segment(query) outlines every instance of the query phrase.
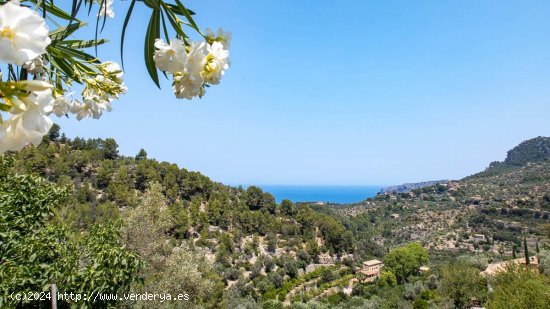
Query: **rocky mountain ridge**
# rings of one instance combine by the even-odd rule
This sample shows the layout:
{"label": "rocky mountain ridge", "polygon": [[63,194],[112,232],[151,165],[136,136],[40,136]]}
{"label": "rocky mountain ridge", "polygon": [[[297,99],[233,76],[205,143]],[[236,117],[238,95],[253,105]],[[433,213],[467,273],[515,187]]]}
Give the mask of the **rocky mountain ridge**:
{"label": "rocky mountain ridge", "polygon": [[440,184],[448,183],[450,181],[448,180],[438,180],[434,181],[429,181],[414,183],[407,183],[399,185],[386,187],[381,189],[380,193],[384,194],[387,193],[407,193],[415,189],[418,189],[435,185]]}

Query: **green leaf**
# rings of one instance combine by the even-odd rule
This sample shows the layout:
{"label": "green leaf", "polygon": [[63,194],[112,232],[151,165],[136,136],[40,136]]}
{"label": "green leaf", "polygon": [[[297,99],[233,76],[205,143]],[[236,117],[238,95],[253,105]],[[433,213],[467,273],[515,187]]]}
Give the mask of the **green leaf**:
{"label": "green leaf", "polygon": [[60,44],[64,44],[63,45],[71,48],[82,49],[100,45],[109,42],[109,40],[105,39],[100,39],[98,40],[67,40],[60,43]]}
{"label": "green leaf", "polygon": [[162,26],[165,38],[168,44],[170,41],[167,28],[166,25],[164,14],[164,13],[162,10],[160,16],[161,16]]}
{"label": "green leaf", "polygon": [[42,1],[44,2],[44,7],[47,12],[48,13],[60,18],[67,20],[74,20],[78,22],[80,21],[72,18],[71,15],[66,12],[53,4],[53,0],[50,4],[46,1]]}
{"label": "green leaf", "polygon": [[[97,14],[96,18],[95,35],[94,37],[96,41],[98,39],[99,27],[99,22],[102,17],[101,18],[100,14]],[[106,14],[104,15],[103,16],[103,24],[101,30],[102,31],[105,24],[106,18],[107,18]],[[95,46],[95,53],[97,57],[97,46]],[[101,10],[101,5],[100,8]],[[105,3],[104,1],[103,3]]]}
{"label": "green leaf", "polygon": [[121,37],[120,51],[121,55],[121,60],[122,68],[124,68],[124,57],[123,59],[124,43],[125,35],[127,26],[131,16],[136,0],[132,0],[132,1],[126,15],[123,25]]}
{"label": "green leaf", "polygon": [[159,4],[163,3],[162,1],[158,0],[143,0],[143,3],[150,8],[154,10],[157,9],[159,9]]}
{"label": "green leaf", "polygon": [[160,37],[160,24],[159,26],[160,18],[160,9],[154,9],[151,15],[149,23],[145,40],[144,53],[146,67],[151,78],[160,90],[158,74],[153,58],[155,50],[154,45],[155,39]]}
{"label": "green leaf", "polygon": [[[10,105],[0,103],[0,111],[8,111],[12,108],[11,107]],[[2,233],[2,238],[6,237],[4,236],[3,235],[5,235],[6,234]]]}
{"label": "green leaf", "polygon": [[167,10],[164,11],[166,11],[166,15],[169,21],[173,28],[176,32],[179,35],[183,38],[186,38],[187,36],[184,32],[180,25],[178,24],[176,20],[177,16],[173,15],[174,13]]}
{"label": "green leaf", "polygon": [[62,72],[67,76],[74,76],[74,71],[70,64],[65,61],[64,59],[56,57],[50,57],[50,61],[55,68]]}
{"label": "green leaf", "polygon": [[191,15],[188,10],[184,7],[180,0],[176,0],[177,5],[184,14],[184,15],[190,24],[198,33],[202,35],[202,33],[193,19]]}
{"label": "green leaf", "polygon": [[79,59],[92,62],[98,63],[100,62],[97,58],[82,51],[74,49],[62,45],[58,45],[54,47],[50,46],[49,45],[48,50],[52,48],[56,49],[62,54],[73,57]]}
{"label": "green leaf", "polygon": [[[165,5],[169,6],[172,11],[177,14],[182,16],[185,15],[184,10],[182,10],[179,6],[172,4],[168,4],[168,3]],[[192,11],[188,9],[185,10],[190,14],[188,15],[195,15],[195,12]]]}
{"label": "green leaf", "polygon": [[65,27],[60,27],[50,32],[49,35],[52,41],[52,44],[54,44],[58,41],[62,40],[70,35],[80,28],[81,28],[87,25],[87,23],[83,22],[77,22],[79,23],[74,23],[69,25]]}
{"label": "green leaf", "polygon": [[79,10],[83,0],[73,0],[71,11],[71,19],[70,17],[68,24],[71,25],[76,16]]}

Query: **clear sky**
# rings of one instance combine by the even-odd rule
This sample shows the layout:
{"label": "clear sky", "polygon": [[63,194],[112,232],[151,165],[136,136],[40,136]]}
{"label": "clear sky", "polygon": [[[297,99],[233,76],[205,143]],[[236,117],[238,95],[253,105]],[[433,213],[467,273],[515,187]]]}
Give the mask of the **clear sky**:
{"label": "clear sky", "polygon": [[[129,26],[125,57],[127,94],[114,104],[114,110],[98,120],[88,119],[79,122],[74,118],[60,121],[63,131],[71,137],[113,137],[119,142],[121,154],[133,156],[142,148],[159,161],[168,161],[228,184],[316,184],[347,185],[394,184],[446,178],[457,179],[484,169],[491,161],[504,159],[506,151],[527,138],[550,135],[550,1],[544,1],[263,1],[199,0],[185,2],[198,14],[196,20],[201,27],[222,28],[233,32],[231,51],[232,66],[218,86],[211,88],[204,98],[191,101],[174,99],[169,81],[165,80],[160,91],[150,81],[143,63],[143,39],[148,20],[139,7]],[[115,1],[116,20],[109,20],[103,36],[113,40],[109,46],[98,51],[103,60],[119,60],[119,32],[129,1]]]}

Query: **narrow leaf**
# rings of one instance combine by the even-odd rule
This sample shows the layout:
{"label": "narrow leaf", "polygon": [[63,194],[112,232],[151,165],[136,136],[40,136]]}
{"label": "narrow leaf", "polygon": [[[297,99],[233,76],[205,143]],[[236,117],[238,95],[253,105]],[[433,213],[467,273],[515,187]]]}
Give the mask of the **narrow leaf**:
{"label": "narrow leaf", "polygon": [[180,25],[179,25],[175,19],[176,18],[178,18],[174,15],[171,15],[174,13],[166,11],[167,15],[167,17],[174,30],[175,30],[177,34],[183,38],[186,38],[187,36],[184,32]]}
{"label": "narrow leaf", "polygon": [[202,33],[196,24],[188,10],[184,7],[180,0],[176,0],[176,2],[179,8],[183,11],[184,15],[194,29],[201,34],[203,34]]}
{"label": "narrow leaf", "polygon": [[123,59],[124,43],[125,35],[127,26],[131,16],[136,0],[132,0],[132,1],[126,15],[123,25],[121,39],[120,50],[122,67],[124,70],[124,57]]}
{"label": "narrow leaf", "polygon": [[160,20],[160,9],[154,9],[151,15],[149,23],[145,40],[144,52],[146,67],[151,78],[160,90],[158,74],[153,58],[155,50],[154,45],[155,39],[160,37],[160,28],[159,24]]}
{"label": "narrow leaf", "polygon": [[[180,9],[180,7],[176,5],[172,4],[170,4],[166,3],[167,7],[168,5],[172,11],[177,14],[182,16],[185,15],[184,11]],[[191,15],[195,15],[195,12],[192,11],[188,9],[186,9],[189,14]]]}
{"label": "narrow leaf", "polygon": [[69,25],[65,27],[60,27],[50,32],[49,35],[52,41],[52,44],[54,44],[58,41],[62,40],[70,35],[80,28],[85,26],[88,24],[84,22],[78,22]]}
{"label": "narrow leaf", "polygon": [[160,13],[162,24],[163,32],[167,43],[169,44],[170,41],[166,24],[165,20],[164,13],[165,12],[161,11],[161,15]]}
{"label": "narrow leaf", "polygon": [[103,44],[108,42],[110,40],[104,39],[103,39],[96,40],[66,40],[60,43],[61,44],[68,47],[72,48],[81,49],[87,48]]}

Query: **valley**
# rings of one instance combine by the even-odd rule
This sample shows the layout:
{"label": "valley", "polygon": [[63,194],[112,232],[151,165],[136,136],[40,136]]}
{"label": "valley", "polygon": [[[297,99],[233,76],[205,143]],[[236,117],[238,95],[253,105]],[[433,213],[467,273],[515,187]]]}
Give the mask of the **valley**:
{"label": "valley", "polygon": [[[134,291],[178,291],[183,289],[193,297],[185,307],[228,308],[326,308],[463,307],[487,302],[489,308],[497,302],[486,289],[470,289],[457,296],[451,289],[458,283],[448,276],[466,272],[474,285],[488,280],[480,274],[492,263],[519,258],[528,252],[539,258],[541,281],[550,270],[549,240],[550,234],[550,163],[547,150],[550,138],[540,138],[526,142],[511,150],[504,162],[491,164],[486,170],[460,180],[445,181],[404,192],[389,191],[355,204],[294,203],[288,200],[276,203],[275,198],[258,187],[231,187],[213,181],[200,173],[188,171],[173,164],[149,159],[144,149],[133,157],[121,156],[113,139],[68,139],[57,130],[52,130],[40,147],[28,147],[4,160],[4,175],[35,175],[68,194],[51,206],[51,212],[42,214],[49,220],[38,224],[37,228],[64,231],[63,237],[80,239],[98,227],[109,223],[119,226],[120,244],[141,263],[119,288]],[[89,259],[74,252],[74,258],[83,262],[74,266],[71,271],[85,271]],[[43,256],[22,263],[28,267],[37,263],[47,268],[49,257]],[[22,235],[15,237],[36,237],[44,243],[61,241],[43,236]],[[110,278],[98,275],[95,285],[106,286]],[[147,303],[139,302],[127,305],[147,307]],[[3,194],[12,194],[6,186]],[[374,270],[369,270],[372,265],[380,265]]]}

